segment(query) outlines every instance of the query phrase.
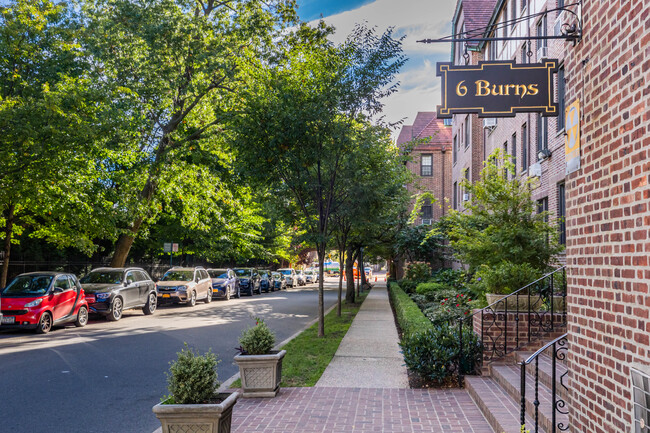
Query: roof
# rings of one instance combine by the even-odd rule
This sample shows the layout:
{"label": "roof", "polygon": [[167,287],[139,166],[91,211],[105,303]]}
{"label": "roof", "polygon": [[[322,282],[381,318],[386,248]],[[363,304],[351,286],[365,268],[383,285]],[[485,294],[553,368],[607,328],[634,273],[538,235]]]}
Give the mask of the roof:
{"label": "roof", "polygon": [[418,112],[413,125],[404,125],[401,130],[397,140],[397,146],[401,148],[404,143],[417,139],[421,139],[431,137],[427,143],[423,143],[417,146],[414,150],[429,150],[438,149],[442,146],[451,145],[451,128],[444,125],[443,119],[437,119],[435,112]]}
{"label": "roof", "polygon": [[[484,37],[485,33],[485,29],[491,22],[497,2],[504,3],[500,0],[458,0],[452,23],[453,33],[459,33],[462,29],[456,28],[456,24],[460,18],[461,10],[463,15],[465,26],[465,31],[470,32],[470,36],[475,37]],[[480,44],[476,42],[469,42],[467,47],[475,47]],[[452,46],[452,61],[454,55],[453,44]]]}

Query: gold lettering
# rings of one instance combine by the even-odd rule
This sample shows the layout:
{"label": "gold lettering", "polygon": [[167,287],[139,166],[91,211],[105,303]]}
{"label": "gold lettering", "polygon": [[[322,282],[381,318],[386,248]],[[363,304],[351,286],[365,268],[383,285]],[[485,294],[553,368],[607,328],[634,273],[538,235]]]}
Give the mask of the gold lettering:
{"label": "gold lettering", "polygon": [[[493,96],[502,96],[503,94],[503,85],[492,85],[492,89],[491,91]],[[498,92],[497,90],[498,88]]]}
{"label": "gold lettering", "polygon": [[457,95],[462,97],[466,95],[467,93],[467,87],[463,85],[463,84],[465,80],[463,80],[459,82],[456,88],[456,93]]}
{"label": "gold lettering", "polygon": [[521,84],[516,86],[516,93],[514,93],[518,96],[520,95],[522,99],[528,93],[527,90],[527,86]]}
{"label": "gold lettering", "polygon": [[516,89],[517,86],[513,84],[507,84],[509,85],[505,85],[505,96],[510,96],[510,92],[509,94],[510,88],[512,88]]}
{"label": "gold lettering", "polygon": [[475,96],[488,96],[490,95],[489,86],[490,82],[483,80],[479,80],[475,82],[476,86],[476,92]]}
{"label": "gold lettering", "polygon": [[538,88],[536,87],[539,85],[535,84],[529,84],[528,87],[528,93],[533,96],[538,94],[539,92]]}

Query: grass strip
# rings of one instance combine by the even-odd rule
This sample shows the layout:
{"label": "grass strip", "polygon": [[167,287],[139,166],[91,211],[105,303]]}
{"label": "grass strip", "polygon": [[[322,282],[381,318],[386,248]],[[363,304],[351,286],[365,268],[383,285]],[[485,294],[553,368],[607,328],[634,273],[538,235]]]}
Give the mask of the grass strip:
{"label": "grass strip", "polygon": [[[318,338],[318,324],[317,322],[281,348],[287,351],[282,364],[282,387],[311,387],[315,385],[331,361],[350,326],[368,292],[363,292],[360,296],[359,303],[349,304],[343,303],[341,317],[337,316],[336,308],[325,316],[325,337]],[[237,379],[230,387],[235,388],[241,388],[241,380]]]}
{"label": "grass strip", "polygon": [[393,305],[398,324],[404,337],[422,331],[432,328],[432,323],[423,313],[416,303],[411,299],[409,295],[404,292],[397,283],[391,282],[389,285],[389,296]]}

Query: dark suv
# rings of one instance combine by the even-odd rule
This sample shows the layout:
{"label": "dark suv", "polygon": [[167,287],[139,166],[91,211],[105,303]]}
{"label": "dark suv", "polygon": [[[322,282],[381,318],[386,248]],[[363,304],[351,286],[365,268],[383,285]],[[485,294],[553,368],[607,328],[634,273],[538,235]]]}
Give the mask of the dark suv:
{"label": "dark suv", "polygon": [[79,281],[85,292],[87,301],[91,312],[103,315],[110,321],[116,321],[120,319],[124,310],[129,309],[142,308],[145,315],[153,314],[157,305],[157,296],[155,284],[146,271],[140,268],[98,268],[93,270]]}
{"label": "dark suv", "polygon": [[274,291],[275,289],[270,270],[259,270],[260,280],[260,290],[262,290],[266,292]]}
{"label": "dark suv", "polygon": [[249,294],[251,296],[255,293],[261,294],[260,277],[258,270],[255,268],[235,268],[234,271],[239,281],[240,292]]}

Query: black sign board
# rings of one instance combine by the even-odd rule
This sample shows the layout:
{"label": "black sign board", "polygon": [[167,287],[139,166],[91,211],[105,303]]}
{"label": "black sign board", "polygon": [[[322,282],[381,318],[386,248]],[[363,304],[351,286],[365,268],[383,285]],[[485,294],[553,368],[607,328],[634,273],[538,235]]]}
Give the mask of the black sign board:
{"label": "black sign board", "polygon": [[480,62],[476,65],[457,65],[447,62],[437,62],[437,76],[442,77],[442,104],[437,107],[437,118],[451,118],[454,113],[477,113],[479,117],[512,117],[521,112],[538,112],[545,116],[558,116],[558,104],[553,101],[553,74],[557,72],[558,60],[552,59],[533,64],[517,64],[513,61],[490,61]]}

